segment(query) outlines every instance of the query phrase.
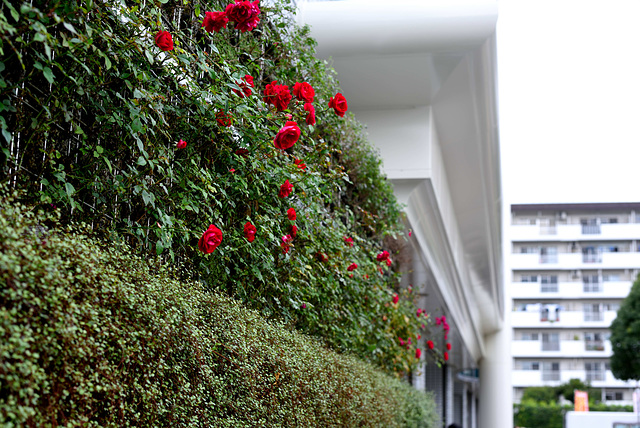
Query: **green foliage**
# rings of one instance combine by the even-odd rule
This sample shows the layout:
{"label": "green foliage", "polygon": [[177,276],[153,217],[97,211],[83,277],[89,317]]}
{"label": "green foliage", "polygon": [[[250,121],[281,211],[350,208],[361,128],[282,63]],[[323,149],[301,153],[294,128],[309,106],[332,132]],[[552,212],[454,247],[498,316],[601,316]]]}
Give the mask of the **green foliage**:
{"label": "green foliage", "polygon": [[560,385],[554,388],[556,396],[563,396],[567,400],[574,403],[574,394],[575,390],[585,391],[588,393],[589,401],[590,406],[595,403],[600,401],[601,394],[599,389],[590,387],[590,386],[579,379],[574,378],[565,383]]}
{"label": "green foliage", "polygon": [[640,380],[640,277],[634,283],[629,294],[622,302],[616,318],[611,325],[611,334],[610,338],[613,354],[610,360],[611,368],[613,375],[617,378],[623,380]]}
{"label": "green foliage", "polygon": [[544,387],[529,387],[524,390],[523,394],[522,401],[529,401],[538,402],[553,403],[557,402],[557,394],[555,388],[551,387]]}
{"label": "green foliage", "polygon": [[556,403],[528,401],[523,401],[518,404],[514,404],[514,426],[533,428],[563,428],[564,415],[567,411],[572,410],[571,406],[562,406]]}
{"label": "green foliage", "polygon": [[90,230],[59,229],[51,215],[28,209],[0,194],[0,342],[0,426],[199,427],[292,427],[315,426],[338,427],[435,427],[435,405],[431,397],[353,357],[328,350],[318,342],[263,319],[258,313],[243,308],[238,302],[210,291],[195,282],[174,280],[176,272],[157,259],[146,260],[126,254],[131,250],[121,245],[108,245],[94,238]]}
{"label": "green foliage", "polygon": [[[230,28],[211,34],[200,28],[206,10],[224,10],[227,2],[174,2],[81,0],[64,2],[37,0],[13,6],[16,2],[1,2],[0,37],[0,92],[1,126],[0,181],[8,181],[26,190],[25,202],[59,207],[64,221],[84,221],[115,242],[124,241],[144,257],[159,255],[163,261],[183,264],[183,277],[196,273],[209,290],[221,291],[265,315],[320,338],[337,350],[349,350],[387,370],[402,374],[416,367],[415,350],[418,335],[426,336],[429,318],[417,319],[411,295],[404,290],[400,304],[389,304],[397,289],[397,261],[389,268],[374,256],[394,243],[393,260],[403,244],[399,210],[390,186],[380,171],[380,160],[352,117],[340,118],[326,105],[338,89],[333,72],[313,57],[314,41],[286,17],[292,6],[285,2],[262,7],[259,27],[244,34]],[[305,80],[315,88],[317,126],[306,126],[302,102],[295,100],[281,113],[261,100],[265,86],[275,80],[290,87]],[[273,146],[274,137],[289,115],[299,124],[303,134],[294,147],[281,152]],[[222,245],[206,256],[197,251],[197,241],[211,223],[223,231]],[[171,31],[176,49],[162,53],[152,38],[160,30]],[[252,95],[243,98],[235,93],[247,73],[256,80]],[[299,229],[287,254],[282,252],[281,241],[295,224]],[[257,226],[256,240],[250,244],[242,233],[246,221]],[[279,186],[287,180],[294,184],[294,192],[287,198],[278,197]],[[230,128],[218,122],[217,113],[230,113],[234,121]],[[413,338],[413,349],[399,347],[396,337]],[[293,222],[285,214],[291,206],[299,213]],[[352,237],[356,245],[348,247],[342,237]],[[187,141],[186,149],[176,149],[177,140]],[[359,266],[352,274],[345,269],[353,262]],[[306,170],[294,162],[301,158]]]}

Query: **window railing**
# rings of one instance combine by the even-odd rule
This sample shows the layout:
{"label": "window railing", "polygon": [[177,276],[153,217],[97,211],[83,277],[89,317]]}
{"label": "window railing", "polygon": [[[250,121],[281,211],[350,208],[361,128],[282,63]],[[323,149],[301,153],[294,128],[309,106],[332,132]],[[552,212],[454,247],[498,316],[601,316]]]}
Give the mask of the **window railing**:
{"label": "window railing", "polygon": [[560,349],[560,342],[556,341],[546,341],[548,342],[543,341],[542,344],[542,351],[559,351]]}
{"label": "window railing", "polygon": [[595,282],[583,282],[583,292],[601,292],[603,291],[602,284],[598,282],[594,283]]}
{"label": "window railing", "polygon": [[600,225],[588,224],[583,224],[582,227],[582,234],[600,234],[601,232]]}
{"label": "window railing", "polygon": [[540,286],[540,291],[544,293],[547,292],[558,292],[558,283],[541,283]]}
{"label": "window railing", "polygon": [[558,371],[543,371],[542,374],[542,380],[545,381],[559,381],[560,379],[560,372]]}
{"label": "window railing", "polygon": [[604,313],[602,312],[584,312],[584,321],[604,321]]}
{"label": "window railing", "polygon": [[540,256],[540,263],[556,263],[558,262],[558,258],[557,254],[543,254],[541,255]]}
{"label": "window railing", "polygon": [[587,340],[589,341],[585,341],[585,350],[588,351],[604,351],[605,348],[604,341],[600,340]]}
{"label": "window railing", "polygon": [[602,258],[601,254],[597,253],[583,253],[583,262],[586,263],[600,263],[602,262]]}
{"label": "window railing", "polygon": [[604,372],[600,370],[595,371],[591,370],[593,371],[586,371],[586,380],[587,382],[592,381],[603,381],[605,380],[605,376]]}

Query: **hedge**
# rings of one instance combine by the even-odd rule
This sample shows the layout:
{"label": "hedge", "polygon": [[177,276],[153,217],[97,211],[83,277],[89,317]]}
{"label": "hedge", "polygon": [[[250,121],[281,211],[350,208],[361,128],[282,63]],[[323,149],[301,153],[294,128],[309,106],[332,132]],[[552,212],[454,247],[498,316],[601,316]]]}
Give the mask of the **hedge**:
{"label": "hedge", "polygon": [[[264,315],[317,337],[338,351],[351,352],[399,376],[417,368],[416,350],[428,337],[432,316],[418,314],[411,291],[400,288],[398,278],[406,240],[392,188],[381,172],[381,160],[350,113],[329,106],[340,92],[334,71],[313,57],[315,41],[308,36],[308,29],[295,27],[291,19],[292,5],[287,1],[262,2],[257,21],[210,31],[204,23],[207,12],[224,11],[230,2],[216,1],[130,0],[0,2],[0,128],[0,181],[24,190],[22,200],[50,211],[61,210],[63,223],[82,221],[114,243],[125,242],[136,254],[183,266],[182,277],[201,280],[207,290],[222,292]],[[307,82],[316,92],[311,104],[294,95],[286,105],[275,105],[269,91],[278,85],[293,86]],[[300,137],[291,148],[274,142],[291,121],[300,129]],[[206,230],[220,230],[221,240],[204,254],[197,247]],[[316,125],[307,125],[308,104],[314,105]],[[378,259],[386,250],[391,257]],[[288,183],[293,190],[280,191]]]}
{"label": "hedge", "polygon": [[432,397],[352,356],[328,350],[321,343],[274,322],[265,321],[257,312],[244,308],[238,301],[204,289],[199,282],[175,280],[177,272],[157,259],[146,260],[129,254],[129,248],[96,239],[94,231],[58,226],[53,216],[25,207],[3,194],[0,203],[0,304],[0,426],[90,426],[127,426],[304,427],[309,426],[434,427],[436,415]]}

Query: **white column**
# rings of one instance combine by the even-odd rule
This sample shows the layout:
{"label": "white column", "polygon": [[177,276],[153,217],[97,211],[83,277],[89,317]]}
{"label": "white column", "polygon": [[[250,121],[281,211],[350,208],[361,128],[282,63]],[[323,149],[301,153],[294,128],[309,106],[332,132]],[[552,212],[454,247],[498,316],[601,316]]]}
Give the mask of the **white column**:
{"label": "white column", "polygon": [[481,360],[479,369],[480,379],[478,422],[478,428],[513,428],[513,397],[511,377],[512,361],[510,346],[511,336],[510,319],[510,312],[506,311],[506,318],[502,330],[485,336],[485,342],[486,356]]}

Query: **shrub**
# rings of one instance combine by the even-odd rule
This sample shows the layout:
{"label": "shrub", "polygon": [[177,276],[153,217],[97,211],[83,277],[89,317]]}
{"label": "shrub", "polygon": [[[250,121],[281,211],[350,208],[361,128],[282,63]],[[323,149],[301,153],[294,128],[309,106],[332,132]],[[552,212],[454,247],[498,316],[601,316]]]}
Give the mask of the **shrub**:
{"label": "shrub", "polygon": [[90,230],[58,229],[52,216],[26,208],[2,195],[0,203],[0,331],[0,426],[134,426],[297,427],[308,426],[435,427],[433,398],[351,356],[328,351],[319,342],[263,319],[258,313],[244,308],[236,301],[207,290],[196,282],[175,280],[175,273],[158,259],[145,260],[128,254],[129,248],[97,241]]}
{"label": "shrub", "polygon": [[[314,44],[306,29],[295,28],[287,15],[293,8],[285,1],[262,7],[256,29],[254,20],[209,33],[202,25],[206,12],[224,10],[228,2],[80,1],[34,1],[13,6],[16,2],[1,3],[0,44],[3,54],[0,79],[1,178],[26,191],[24,201],[59,208],[64,222],[83,221],[115,242],[124,241],[144,257],[159,255],[162,260],[184,265],[183,275],[194,273],[211,290],[219,290],[268,316],[321,338],[337,350],[349,350],[387,370],[403,373],[416,367],[415,350],[418,334],[426,335],[429,317],[416,318],[410,293],[402,291],[400,304],[389,304],[398,287],[396,260],[390,267],[374,258],[392,240],[402,243],[400,211],[388,182],[380,171],[380,160],[351,116],[340,117],[327,105],[339,90],[333,72],[312,56]],[[316,126],[307,125],[304,103],[294,98],[285,109],[268,102],[264,92],[276,82],[293,87],[296,82],[309,82],[315,89]],[[274,137],[290,120],[298,123],[302,134],[294,146],[281,151],[274,146]],[[198,241],[211,224],[222,230],[222,242],[206,256],[198,251]],[[288,179],[294,190],[288,197],[279,197],[279,188]],[[243,231],[247,222],[255,226],[255,240],[248,242]],[[414,338],[411,350],[397,345],[397,337]],[[170,32],[172,40],[164,32],[159,47],[153,37],[160,31]],[[286,216],[290,207],[298,213],[295,221]],[[354,246],[344,245],[344,236],[353,238]],[[346,270],[353,262],[359,266],[353,273]]]}

